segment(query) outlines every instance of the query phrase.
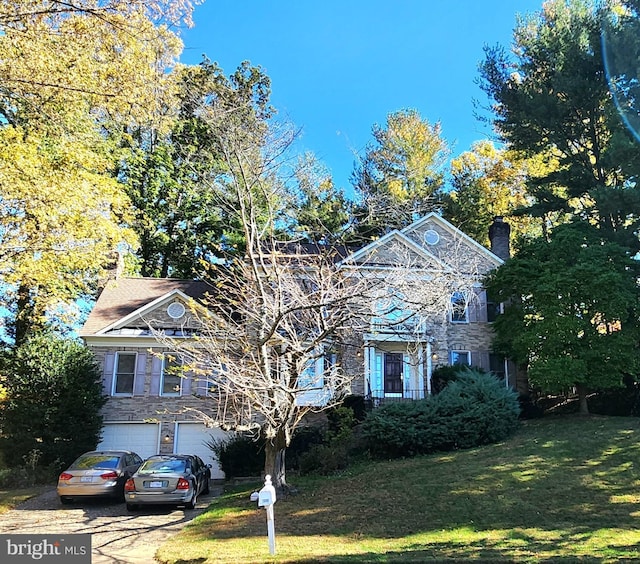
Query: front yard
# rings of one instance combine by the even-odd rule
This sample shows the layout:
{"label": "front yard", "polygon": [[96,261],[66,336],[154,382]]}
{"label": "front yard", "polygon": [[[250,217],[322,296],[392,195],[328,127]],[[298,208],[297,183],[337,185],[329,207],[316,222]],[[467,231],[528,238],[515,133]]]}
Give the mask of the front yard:
{"label": "front yard", "polygon": [[181,533],[159,548],[157,555],[163,563],[320,562],[418,562],[449,559],[466,560],[537,562],[544,560],[571,562],[616,562],[640,559],[640,419],[628,418],[568,416],[525,422],[514,438],[500,444],[475,449],[402,460],[361,464],[339,476],[328,478],[291,478],[301,493],[275,503],[276,557],[269,557],[265,513],[249,500],[250,492],[261,484],[227,492]]}
{"label": "front yard", "polygon": [[0,515],[8,511],[23,501],[40,494],[51,486],[40,486],[27,487],[16,489],[10,489],[4,488],[0,489]]}

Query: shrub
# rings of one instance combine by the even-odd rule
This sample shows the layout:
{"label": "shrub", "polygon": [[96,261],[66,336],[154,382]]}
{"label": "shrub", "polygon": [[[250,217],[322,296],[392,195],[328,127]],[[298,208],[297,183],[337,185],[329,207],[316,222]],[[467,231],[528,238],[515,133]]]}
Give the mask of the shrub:
{"label": "shrub", "polygon": [[323,444],[326,439],[326,430],[316,425],[311,425],[298,428],[294,433],[290,444],[286,451],[286,466],[287,470],[300,470],[301,466],[301,457],[315,446]]}
{"label": "shrub", "polygon": [[363,424],[363,435],[371,455],[380,458],[395,458],[459,448],[467,448],[499,441],[509,436],[517,426],[520,409],[517,394],[492,375],[473,369],[460,370],[455,381],[451,381],[439,394],[420,401],[389,404],[373,412]]}
{"label": "shrub", "polygon": [[[260,438],[256,439],[253,435],[245,433],[236,433],[225,439],[212,439],[205,443],[212,450],[220,465],[221,469],[225,474],[226,479],[248,476],[260,476],[264,468],[264,441]],[[300,469],[300,457],[316,445],[323,444],[326,439],[326,431],[318,426],[305,426],[299,428],[295,431],[290,445],[286,450],[286,470]]]}
{"label": "shrub", "polygon": [[436,399],[439,415],[447,420],[447,425],[452,429],[456,448],[466,448],[500,441],[509,436],[517,426],[520,409],[517,393],[505,387],[503,383],[492,375],[471,368],[458,373],[457,380],[448,384]]}
{"label": "shrub", "polygon": [[251,435],[243,433],[236,433],[225,439],[211,439],[205,443],[214,453],[217,459],[221,469],[225,474],[226,479],[247,476],[256,476],[260,475],[264,467],[264,442],[259,439],[257,440]]}
{"label": "shrub", "polygon": [[362,434],[369,452],[372,456],[380,458],[394,458],[411,456],[436,450],[445,450],[454,443],[449,430],[438,415],[435,397],[419,401],[391,403],[372,412],[362,426]]}
{"label": "shrub", "polygon": [[626,375],[623,379],[623,384],[620,388],[616,388],[600,391],[589,397],[589,411],[594,414],[618,416],[636,416],[640,415],[640,384],[633,377]]}
{"label": "shrub", "polygon": [[1,374],[6,395],[0,415],[0,426],[2,433],[0,448],[7,462],[21,461],[38,453],[35,466],[63,468],[83,452],[94,449],[99,439],[102,426],[101,408],[105,402],[100,375],[92,353],[77,341],[66,339],[44,333],[31,338],[2,359]]}
{"label": "shrub", "polygon": [[[360,396],[347,396],[341,406],[327,410],[327,428],[316,425],[308,425],[300,427],[294,432],[290,445],[286,450],[286,470],[299,470],[301,474],[317,473],[323,475],[328,475],[347,466],[350,456],[354,454],[358,447],[354,438],[353,428],[359,423],[358,413],[362,419],[366,416],[364,398]],[[227,479],[242,476],[260,475],[264,465],[264,442],[261,438],[256,441],[251,435],[237,433],[228,438],[221,440],[212,439],[206,443],[214,453]]]}
{"label": "shrub", "polygon": [[432,394],[436,395],[444,389],[449,382],[456,380],[458,373],[461,369],[461,366],[442,365],[435,368],[432,373],[431,380],[431,390]]}
{"label": "shrub", "polygon": [[354,452],[353,429],[357,422],[353,408],[343,405],[330,410],[327,415],[328,427],[324,440],[321,444],[312,445],[309,450],[301,454],[299,460],[299,469],[301,474],[309,474],[330,475],[348,466],[350,457]]}
{"label": "shrub", "polygon": [[352,410],[355,422],[362,422],[366,417],[368,409],[367,403],[364,396],[358,395],[349,395],[344,398],[342,403],[342,407],[348,408]]}

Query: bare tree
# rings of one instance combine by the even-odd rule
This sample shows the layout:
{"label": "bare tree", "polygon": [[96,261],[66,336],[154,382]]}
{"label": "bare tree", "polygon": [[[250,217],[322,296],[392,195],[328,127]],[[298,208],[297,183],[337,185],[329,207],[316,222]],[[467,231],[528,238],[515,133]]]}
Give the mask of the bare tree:
{"label": "bare tree", "polygon": [[[213,103],[202,114],[216,133],[226,164],[226,173],[216,178],[208,189],[219,195],[220,205],[226,206],[225,216],[241,231],[246,247],[236,258],[221,260],[209,273],[217,292],[203,307],[192,308],[201,328],[198,335],[190,339],[174,339],[157,332],[157,337],[180,356],[196,378],[206,381],[209,400],[199,414],[207,423],[229,429],[253,431],[265,440],[265,474],[270,474],[277,489],[286,490],[285,452],[296,429],[308,414],[334,407],[351,389],[352,382],[364,374],[345,370],[344,359],[362,344],[362,334],[371,330],[373,318],[390,328],[398,324],[398,312],[418,331],[449,310],[452,292],[461,292],[470,297],[480,278],[481,265],[475,264],[466,241],[454,241],[440,249],[444,257],[433,256],[426,262],[404,234],[388,248],[384,260],[375,253],[353,254],[343,246],[285,241],[278,237],[278,219],[290,197],[281,171],[287,167],[286,152],[295,136],[291,128],[275,132],[257,123],[255,129],[234,127],[234,116],[227,107],[221,116]],[[380,315],[380,305],[393,296],[385,315]]]}
{"label": "bare tree", "polygon": [[292,129],[269,130],[259,123],[254,130],[234,127],[234,117],[227,108],[221,117],[213,104],[204,117],[217,133],[227,172],[217,177],[209,189],[218,196],[219,204],[225,207],[224,216],[241,231],[245,246],[244,253],[223,259],[209,271],[213,285],[220,290],[206,305],[206,311],[194,307],[201,329],[197,338],[182,341],[157,334],[159,338],[180,356],[197,378],[206,381],[210,401],[200,414],[207,422],[230,429],[253,431],[266,441],[265,473],[271,474],[275,487],[286,489],[285,451],[296,428],[308,413],[323,410],[335,405],[350,391],[350,383],[358,375],[342,370],[339,352],[364,312],[362,295],[367,288],[355,279],[346,286],[336,265],[343,253],[340,248],[283,241],[277,236],[279,216],[289,197],[281,172],[287,166],[286,151],[295,137]]}

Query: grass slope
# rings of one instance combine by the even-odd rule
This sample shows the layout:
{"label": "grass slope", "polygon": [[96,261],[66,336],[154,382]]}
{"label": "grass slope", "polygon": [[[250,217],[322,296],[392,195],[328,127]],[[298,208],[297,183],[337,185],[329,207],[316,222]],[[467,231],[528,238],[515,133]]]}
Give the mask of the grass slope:
{"label": "grass slope", "polygon": [[269,557],[264,510],[249,501],[250,487],[225,494],[183,531],[158,549],[157,558],[169,564],[267,562],[417,562],[450,560],[540,562],[605,562],[640,561],[640,419],[572,416],[524,422],[515,437],[503,443],[469,450],[394,461],[362,464],[339,476],[328,478],[295,478],[302,493],[279,501],[275,504],[276,557]]}

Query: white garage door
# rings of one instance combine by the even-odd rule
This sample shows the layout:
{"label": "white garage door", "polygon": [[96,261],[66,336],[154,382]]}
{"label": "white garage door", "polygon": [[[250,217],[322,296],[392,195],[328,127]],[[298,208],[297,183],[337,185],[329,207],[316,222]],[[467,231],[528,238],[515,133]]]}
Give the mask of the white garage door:
{"label": "white garage door", "polygon": [[151,423],[105,423],[102,432],[102,439],[97,448],[101,450],[130,450],[139,454],[142,458],[146,458],[150,456],[158,453],[159,437],[159,425]]}
{"label": "white garage door", "polygon": [[208,428],[202,423],[183,422],[176,425],[176,434],[174,446],[174,452],[185,454],[196,454],[206,463],[212,465],[211,471],[213,479],[224,479],[224,474],[221,469],[211,450],[205,443],[211,439],[212,437],[217,440],[226,438],[228,433],[217,428]]}

